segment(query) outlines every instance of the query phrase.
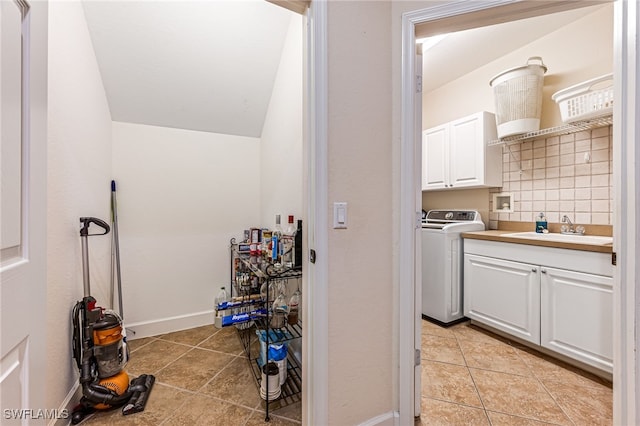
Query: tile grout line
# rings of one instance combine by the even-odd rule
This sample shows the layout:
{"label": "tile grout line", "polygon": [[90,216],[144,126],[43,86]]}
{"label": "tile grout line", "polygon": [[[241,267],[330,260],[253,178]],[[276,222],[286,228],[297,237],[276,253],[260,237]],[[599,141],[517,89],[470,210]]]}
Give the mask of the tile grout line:
{"label": "tile grout line", "polygon": [[569,415],[558,402],[554,396],[551,393],[540,379],[539,379],[536,374],[536,379],[554,402],[556,405],[560,410],[574,426],[578,426]]}
{"label": "tile grout line", "polygon": [[[147,346],[157,340],[160,340],[155,337],[151,336],[147,337],[150,339],[149,341],[134,349],[132,349],[130,350],[130,354],[132,354],[142,348]],[[131,345],[130,344],[130,343],[127,338],[127,346]],[[139,339],[135,339],[133,341],[137,340]]]}
{"label": "tile grout line", "polygon": [[490,426],[493,424],[487,412],[486,406],[480,393],[478,387],[474,378],[470,370],[462,345],[460,345],[460,340],[454,332],[455,339],[456,337],[456,342],[462,355],[465,365],[468,374],[472,381],[475,390],[479,400],[482,405],[483,412]]}
{"label": "tile grout line", "polygon": [[577,426],[571,417],[569,416],[547,388],[531,366],[517,350],[516,354],[520,360],[524,363],[531,372],[533,376],[536,380],[542,387],[549,396],[560,411],[562,412],[572,425]]}

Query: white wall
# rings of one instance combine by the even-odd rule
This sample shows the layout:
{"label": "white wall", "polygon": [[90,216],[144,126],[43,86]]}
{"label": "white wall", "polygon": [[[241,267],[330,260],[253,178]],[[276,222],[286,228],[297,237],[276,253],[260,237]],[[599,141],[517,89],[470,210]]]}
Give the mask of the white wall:
{"label": "white wall", "polygon": [[328,212],[328,253],[318,253],[318,256],[328,256],[328,384],[329,425],[352,425],[359,424],[379,415],[390,415],[395,405],[393,382],[397,369],[394,357],[398,347],[392,344],[395,324],[393,316],[395,302],[392,269],[393,244],[392,239],[392,87],[391,2],[327,2],[328,18],[328,202],[345,201],[349,203],[349,229],[332,229],[332,212]]}
{"label": "white wall", "polygon": [[[109,201],[111,170],[111,119],[100,75],[86,25],[83,9],[79,2],[62,2],[54,1],[49,3],[48,130],[47,239],[47,322],[41,326],[47,326],[47,408],[57,408],[77,381],[77,370],[71,356],[71,311],[75,302],[83,297],[79,216],[94,216],[109,221]],[[90,237],[89,246],[92,295],[103,305],[107,301],[110,259],[110,237]]]}
{"label": "white wall", "polygon": [[296,220],[302,218],[303,193],[302,172],[303,107],[302,84],[303,71],[302,54],[302,32],[303,24],[301,15],[292,14],[268,110],[262,132],[260,145],[261,189],[261,226],[273,228],[276,214],[281,214],[282,229],[286,229],[287,215],[294,215]]}
{"label": "white wall", "polygon": [[243,229],[260,224],[260,178],[259,139],[126,123],[113,122],[113,176],[117,184],[118,217],[123,295],[126,327],[136,331],[135,338],[212,323],[213,299],[220,286],[229,284],[229,239],[241,237]]}

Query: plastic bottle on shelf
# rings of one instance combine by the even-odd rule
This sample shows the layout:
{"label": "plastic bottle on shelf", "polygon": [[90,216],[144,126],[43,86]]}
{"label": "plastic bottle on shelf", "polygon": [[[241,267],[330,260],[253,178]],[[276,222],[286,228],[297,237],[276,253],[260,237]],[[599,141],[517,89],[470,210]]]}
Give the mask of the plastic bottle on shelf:
{"label": "plastic bottle on shelf", "polygon": [[224,286],[222,286],[215,299],[216,309],[217,312],[217,316],[222,316],[221,311],[217,309],[220,304],[229,301],[229,299],[228,295]]}
{"label": "plastic bottle on shelf", "polygon": [[272,262],[277,266],[281,266],[281,241],[283,233],[280,220],[281,216],[276,214],[276,224],[274,229],[272,233]]}
{"label": "plastic bottle on shelf", "polygon": [[294,325],[298,323],[299,317],[299,310],[301,299],[301,294],[299,290],[296,290],[290,299],[288,307],[288,317],[287,317],[289,325]]}
{"label": "plastic bottle on shelf", "polygon": [[[276,294],[278,291],[274,281],[269,282],[266,280],[262,284],[260,290],[261,300],[265,301],[268,303],[273,303],[276,297]],[[267,298],[267,288],[268,290],[268,301]]]}
{"label": "plastic bottle on shelf", "polygon": [[294,216],[292,215],[288,215],[288,221],[287,226],[285,230],[285,235],[289,235],[293,236],[295,234],[296,230],[296,228],[294,222]]}
{"label": "plastic bottle on shelf", "polygon": [[296,228],[294,224],[294,216],[289,214],[287,227],[284,232],[282,238],[282,262],[284,267],[289,268],[293,268],[294,241],[296,232]]}
{"label": "plastic bottle on shelf", "polygon": [[272,313],[271,328],[281,328],[285,326],[286,319],[288,311],[288,308],[284,293],[280,293],[273,303],[272,308]]}

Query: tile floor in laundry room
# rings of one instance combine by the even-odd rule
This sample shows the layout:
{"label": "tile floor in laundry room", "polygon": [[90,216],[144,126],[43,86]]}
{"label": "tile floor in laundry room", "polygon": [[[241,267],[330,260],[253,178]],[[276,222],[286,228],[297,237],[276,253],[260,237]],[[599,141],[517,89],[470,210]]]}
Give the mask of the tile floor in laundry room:
{"label": "tile floor in laundry room", "polygon": [[493,426],[514,425],[523,426],[564,425],[579,426],[612,424],[612,387],[611,383],[519,344],[500,337],[467,322],[446,328],[422,320],[422,415],[415,425],[489,425]]}
{"label": "tile floor in laundry room", "polygon": [[[467,322],[446,328],[422,321],[422,414],[415,424],[427,426],[469,425],[520,425],[524,426],[561,425],[579,426],[612,424],[612,388],[611,383],[474,326]],[[124,417],[119,410],[100,412],[81,424],[91,425],[202,425],[251,426],[261,424],[284,426],[301,424],[301,402],[273,411],[270,423],[264,423],[265,413],[260,396],[235,328],[218,329],[213,326],[204,326],[188,330],[130,341],[131,358],[126,370],[132,375],[155,374],[156,382],[145,411]]]}

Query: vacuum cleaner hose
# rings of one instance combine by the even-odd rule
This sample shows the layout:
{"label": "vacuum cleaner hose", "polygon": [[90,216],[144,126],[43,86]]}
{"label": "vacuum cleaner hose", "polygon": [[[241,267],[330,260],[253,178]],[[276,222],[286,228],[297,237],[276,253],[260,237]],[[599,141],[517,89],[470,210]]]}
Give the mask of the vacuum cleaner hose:
{"label": "vacuum cleaner hose", "polygon": [[132,390],[128,389],[123,393],[119,395],[113,391],[101,385],[94,383],[85,383],[83,386],[83,395],[86,399],[95,404],[103,404],[111,406],[118,406],[123,404],[130,399]]}

